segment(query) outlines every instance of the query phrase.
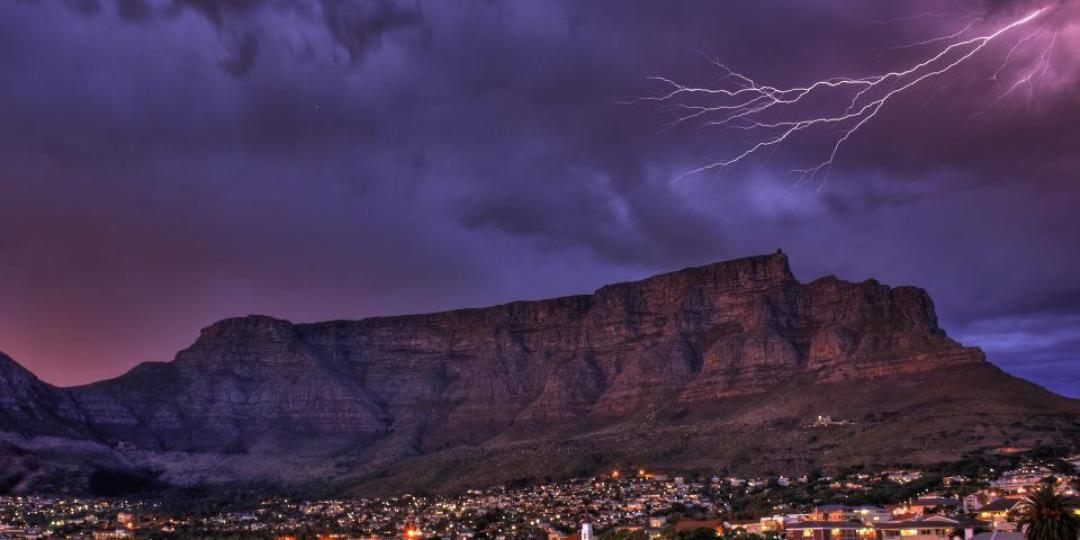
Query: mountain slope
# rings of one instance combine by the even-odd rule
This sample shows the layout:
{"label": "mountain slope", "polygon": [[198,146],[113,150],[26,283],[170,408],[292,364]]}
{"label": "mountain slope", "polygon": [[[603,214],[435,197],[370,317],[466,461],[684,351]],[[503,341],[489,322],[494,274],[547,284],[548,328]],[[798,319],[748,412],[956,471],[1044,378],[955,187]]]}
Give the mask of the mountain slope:
{"label": "mountain slope", "polygon": [[0,431],[10,433],[82,437],[89,436],[84,423],[85,419],[66,391],[55,388],[41,381],[31,373],[4,354],[0,352]]}
{"label": "mountain slope", "polygon": [[[61,391],[38,382],[18,384],[25,398],[55,416],[67,435],[118,448],[130,462],[160,468],[171,482],[232,478],[305,482],[332,477],[340,488],[367,491],[423,486],[442,488],[527,476],[585,472],[620,460],[674,467],[739,463],[749,469],[795,470],[854,461],[879,462],[951,460],[966,450],[1012,444],[1079,443],[1079,404],[1008,376],[985,361],[982,351],[955,343],[939,328],[930,298],[921,289],[824,278],[805,284],[795,279],[782,252],[659,275],[639,282],[606,286],[590,295],[421,315],[300,324],[259,316],[225,320],[204,329],[197,341],[169,363],[142,364],[119,378]],[[804,426],[819,413],[856,422],[814,431]]]}

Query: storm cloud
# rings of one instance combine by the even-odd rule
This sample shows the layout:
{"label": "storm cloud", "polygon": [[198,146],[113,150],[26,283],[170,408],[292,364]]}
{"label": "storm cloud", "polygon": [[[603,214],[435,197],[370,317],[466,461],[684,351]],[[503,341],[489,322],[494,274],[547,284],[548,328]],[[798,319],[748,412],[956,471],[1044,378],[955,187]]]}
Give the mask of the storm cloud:
{"label": "storm cloud", "polygon": [[[949,333],[986,348],[992,362],[1062,393],[1080,395],[1076,238],[1080,229],[1080,118],[1078,22],[1070,9],[1054,22],[1059,42],[1041,79],[1000,100],[1001,84],[992,80],[1012,42],[991,49],[958,72],[897,99],[843,149],[827,183],[796,186],[787,171],[819,156],[822,141],[812,137],[727,170],[672,180],[688,170],[742,150],[745,135],[693,125],[665,128],[678,112],[633,98],[663,92],[652,74],[701,85],[720,83],[722,76],[702,52],[772,85],[790,85],[838,75],[864,75],[911,64],[930,50],[902,45],[950,33],[981,17],[975,29],[990,28],[1040,2],[959,3],[866,1],[664,2],[297,0],[55,0],[0,3],[0,348],[50,382],[73,385],[116,375],[142,361],[168,359],[204,326],[221,317],[260,313],[301,321],[427,311],[585,292],[609,282],[783,248],[804,281],[827,274],[926,287]],[[1041,49],[1020,49],[1005,73],[1017,77]]]}

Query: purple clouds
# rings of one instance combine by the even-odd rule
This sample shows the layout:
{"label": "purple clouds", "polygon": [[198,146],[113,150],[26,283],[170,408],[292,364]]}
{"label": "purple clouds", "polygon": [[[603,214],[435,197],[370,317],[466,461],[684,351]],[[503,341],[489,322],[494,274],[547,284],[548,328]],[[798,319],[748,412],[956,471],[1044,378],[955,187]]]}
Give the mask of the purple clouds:
{"label": "purple clouds", "polygon": [[[934,295],[944,326],[1009,370],[1070,395],[1080,395],[1077,341],[1069,334],[1080,311],[1078,233],[1080,229],[1080,97],[1076,92],[1078,27],[1074,9],[1053,20],[1058,44],[1046,75],[1001,101],[1002,85],[992,80],[1010,45],[989,50],[967,69],[895,102],[841,152],[825,189],[793,188],[784,171],[821,151],[813,137],[725,171],[670,181],[678,174],[743,148],[741,134],[689,125],[664,131],[675,110],[625,100],[661,91],[647,76],[660,74],[697,84],[712,84],[722,75],[700,57],[701,50],[768,84],[798,84],[833,75],[859,76],[903,65],[926,54],[925,48],[889,48],[958,30],[977,17],[985,28],[1041,3],[970,2],[940,11],[939,2],[610,2],[209,0],[59,0],[0,3],[0,346],[49,382],[72,385],[116,374],[142,360],[165,360],[217,318],[258,312],[302,321],[433,310],[588,291],[602,284],[783,247],[803,281],[827,274],[924,286]],[[1042,48],[1020,50],[1008,74],[1016,78]]]}

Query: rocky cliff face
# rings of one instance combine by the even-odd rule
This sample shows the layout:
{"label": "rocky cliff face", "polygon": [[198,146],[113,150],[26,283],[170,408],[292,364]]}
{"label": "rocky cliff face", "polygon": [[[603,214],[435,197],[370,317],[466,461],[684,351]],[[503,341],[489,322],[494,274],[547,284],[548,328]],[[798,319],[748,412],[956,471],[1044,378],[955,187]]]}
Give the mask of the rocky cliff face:
{"label": "rocky cliff face", "polygon": [[41,434],[82,437],[87,435],[84,418],[66,391],[54,388],[40,381],[31,373],[17,364],[7,355],[0,353],[0,431],[23,434]]}
{"label": "rocky cliff face", "polygon": [[603,287],[592,295],[424,315],[298,325],[262,316],[225,320],[205,329],[195,344],[167,364],[142,365],[119,379],[73,390],[72,395],[97,433],[155,448],[200,451],[276,450],[293,438],[337,440],[350,445],[364,444],[396,431],[405,431],[419,449],[480,440],[510,430],[532,430],[588,420],[595,423],[620,419],[675,401],[686,405],[762,392],[799,376],[825,381],[877,378],[983,362],[982,353],[951,342],[937,325],[931,301],[923,291],[908,287],[890,288],[872,281],[855,284],[827,278],[803,285],[793,277],[783,254],[732,261],[658,276],[643,281]]}
{"label": "rocky cliff face", "polygon": [[[149,452],[211,453],[232,456],[314,455],[357,456],[356,475],[374,474],[399,462],[471,448],[511,445],[516,441],[578,436],[617,426],[638,424],[674,410],[692,419],[731,405],[797,387],[813,395],[815,385],[876,384],[966,370],[1007,378],[986,364],[982,352],[951,341],[938,325],[930,298],[914,287],[887,287],[872,280],[854,284],[827,277],[804,285],[795,279],[780,252],[660,275],[638,282],[606,286],[589,295],[422,315],[299,324],[261,316],[224,320],[204,329],[197,341],[169,363],[144,364],[116,379],[68,390],[51,389],[20,369],[0,369],[0,384],[13,388],[0,403],[0,411],[25,429],[27,417],[47,415],[71,431],[107,444]],[[740,413],[743,421],[774,419],[779,413]],[[1076,405],[1062,400],[1071,415]]]}

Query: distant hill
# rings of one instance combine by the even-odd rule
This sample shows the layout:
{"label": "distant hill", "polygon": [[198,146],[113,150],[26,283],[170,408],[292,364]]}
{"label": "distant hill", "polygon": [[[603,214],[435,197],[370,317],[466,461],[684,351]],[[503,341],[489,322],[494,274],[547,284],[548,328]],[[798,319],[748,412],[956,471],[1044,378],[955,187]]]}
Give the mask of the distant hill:
{"label": "distant hill", "polygon": [[[593,294],[431,314],[301,324],[260,316],[222,320],[203,330],[198,340],[169,363],[146,363],[115,379],[72,389],[45,385],[6,356],[0,356],[0,458],[9,477],[0,479],[2,491],[84,490],[101,471],[158,475],[161,481],[179,485],[239,481],[352,493],[450,489],[519,479],[589,473],[620,465],[640,464],[655,468],[726,467],[736,471],[801,473],[817,467],[927,463],[956,459],[966,451],[1047,445],[1080,447],[1080,403],[1008,375],[986,361],[981,350],[956,344],[938,325],[931,299],[922,289],[825,278],[802,284],[791,274],[786,256],[779,252],[659,275],[641,281],[605,286]],[[834,425],[811,426],[819,414],[833,417]]]}

